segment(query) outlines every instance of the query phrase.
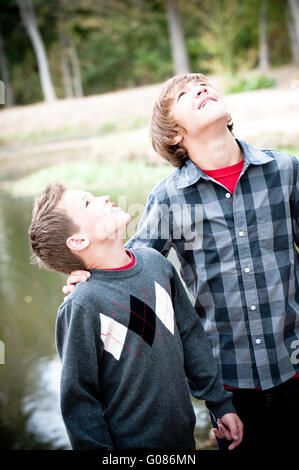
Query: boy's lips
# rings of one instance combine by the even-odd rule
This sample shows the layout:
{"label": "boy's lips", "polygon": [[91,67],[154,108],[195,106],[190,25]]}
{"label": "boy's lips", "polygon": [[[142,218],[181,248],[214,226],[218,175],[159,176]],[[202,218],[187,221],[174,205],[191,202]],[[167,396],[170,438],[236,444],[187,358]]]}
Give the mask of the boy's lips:
{"label": "boy's lips", "polygon": [[203,99],[198,107],[198,109],[200,109],[209,101],[217,101],[217,99],[213,97],[207,97]]}

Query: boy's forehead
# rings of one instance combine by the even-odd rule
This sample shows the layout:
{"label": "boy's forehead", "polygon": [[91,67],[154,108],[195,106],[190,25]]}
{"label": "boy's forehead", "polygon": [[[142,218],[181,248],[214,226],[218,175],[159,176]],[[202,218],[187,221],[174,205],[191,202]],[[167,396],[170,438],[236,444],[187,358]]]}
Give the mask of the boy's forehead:
{"label": "boy's forehead", "polygon": [[196,85],[200,85],[202,84],[207,85],[211,85],[205,77],[201,77],[203,78],[191,79],[183,81],[182,82],[177,84],[176,91],[180,91],[185,88],[191,88],[195,86]]}
{"label": "boy's forehead", "polygon": [[61,204],[65,206],[76,203],[78,202],[89,194],[85,191],[76,189],[67,189],[64,193],[61,199]]}

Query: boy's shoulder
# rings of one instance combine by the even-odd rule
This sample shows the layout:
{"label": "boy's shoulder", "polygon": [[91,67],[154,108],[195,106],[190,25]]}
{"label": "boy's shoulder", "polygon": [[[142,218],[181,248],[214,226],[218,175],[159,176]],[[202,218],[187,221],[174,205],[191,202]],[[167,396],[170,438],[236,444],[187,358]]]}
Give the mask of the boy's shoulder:
{"label": "boy's shoulder", "polygon": [[263,148],[258,149],[268,156],[273,158],[277,163],[279,168],[285,169],[284,168],[296,169],[296,171],[299,166],[299,162],[298,158],[291,154],[286,151],[275,149]]}
{"label": "boy's shoulder", "polygon": [[63,302],[60,306],[58,310],[58,314],[68,310],[72,310],[93,311],[97,306],[99,302],[99,293],[100,287],[99,285],[100,281],[91,277],[88,281],[84,282],[77,283],[75,289],[65,298]]}
{"label": "boy's shoulder", "polygon": [[142,258],[144,263],[146,264],[144,265],[149,267],[149,266],[153,264],[157,266],[166,267],[172,269],[172,263],[163,255],[157,250],[153,248],[145,246],[144,247],[132,248],[131,250],[133,254],[136,253]]}
{"label": "boy's shoulder", "polygon": [[[92,276],[85,282],[77,283],[75,288],[72,293],[67,296],[62,304],[60,305],[59,310],[67,309],[71,306],[85,310],[90,310],[98,307],[101,302],[101,291],[104,292],[103,289],[107,290],[111,284],[106,282],[104,286],[102,280],[96,277]],[[143,268],[150,271],[166,270],[170,272],[172,269],[172,263],[156,249],[144,246],[145,247],[130,248],[130,250],[138,261],[138,257],[142,259]]]}
{"label": "boy's shoulder", "polygon": [[270,162],[271,172],[275,164],[275,171],[280,170],[294,171],[297,173],[299,165],[299,159],[287,151],[290,149],[283,150],[283,149],[280,150],[271,148],[257,147],[239,139],[236,140],[243,151],[245,160],[248,160],[249,163],[258,164],[262,164],[267,163],[267,167]]}
{"label": "boy's shoulder", "polygon": [[153,200],[160,204],[170,203],[169,202],[173,194],[177,194],[177,184],[180,178],[181,172],[181,168],[177,168],[177,169],[153,187],[149,194],[149,200]]}

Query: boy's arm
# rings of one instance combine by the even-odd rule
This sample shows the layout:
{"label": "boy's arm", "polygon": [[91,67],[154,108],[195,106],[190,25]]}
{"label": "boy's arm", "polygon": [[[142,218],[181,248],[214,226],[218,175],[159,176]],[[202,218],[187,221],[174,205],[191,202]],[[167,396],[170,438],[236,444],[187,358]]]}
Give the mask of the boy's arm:
{"label": "boy's arm", "polygon": [[219,418],[228,413],[236,413],[232,403],[232,394],[224,389],[222,379],[208,339],[205,333],[200,319],[193,307],[174,267],[173,271],[175,287],[175,297],[174,304],[176,321],[183,345],[184,353],[185,372],[190,384],[190,389],[193,396],[198,399],[202,399],[206,400],[206,406]]}
{"label": "boy's arm", "polygon": [[100,317],[94,313],[85,311],[78,305],[69,300],[59,308],[56,326],[56,346],[62,362],[61,385],[60,395],[62,415],[72,447],[79,450],[100,449],[113,449],[113,444],[100,400],[100,368],[103,349],[99,334],[101,330],[100,323]]}
{"label": "boy's arm", "polygon": [[148,247],[153,248],[160,252],[164,255],[167,256],[170,250],[172,243],[172,238],[171,234],[172,230],[171,214],[168,205],[166,203],[159,203],[153,193],[150,193],[147,199],[146,207],[140,219],[135,235],[129,239],[125,245],[126,249],[135,248]]}
{"label": "boy's arm", "polygon": [[291,208],[293,228],[294,236],[294,240],[298,248],[299,246],[299,162],[297,158],[293,156],[294,166],[294,186],[290,201],[291,203]]}

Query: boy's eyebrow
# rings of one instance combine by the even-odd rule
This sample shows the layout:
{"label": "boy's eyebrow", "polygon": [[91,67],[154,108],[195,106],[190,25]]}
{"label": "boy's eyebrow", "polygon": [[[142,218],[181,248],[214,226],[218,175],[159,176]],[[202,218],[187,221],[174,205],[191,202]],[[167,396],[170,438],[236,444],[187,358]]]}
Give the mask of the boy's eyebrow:
{"label": "boy's eyebrow", "polygon": [[203,80],[199,81],[195,80],[192,80],[181,84],[177,87],[176,94],[176,95],[182,92],[185,88],[185,87],[191,83],[197,84],[200,85],[205,85],[210,86],[210,83],[207,81]]}
{"label": "boy's eyebrow", "polygon": [[89,194],[88,193],[84,193],[80,200],[80,203],[84,201],[88,196]]}
{"label": "boy's eyebrow", "polygon": [[80,203],[84,201],[85,199],[90,197],[92,198],[96,197],[91,193],[89,192],[85,192],[81,199],[80,198]]}

